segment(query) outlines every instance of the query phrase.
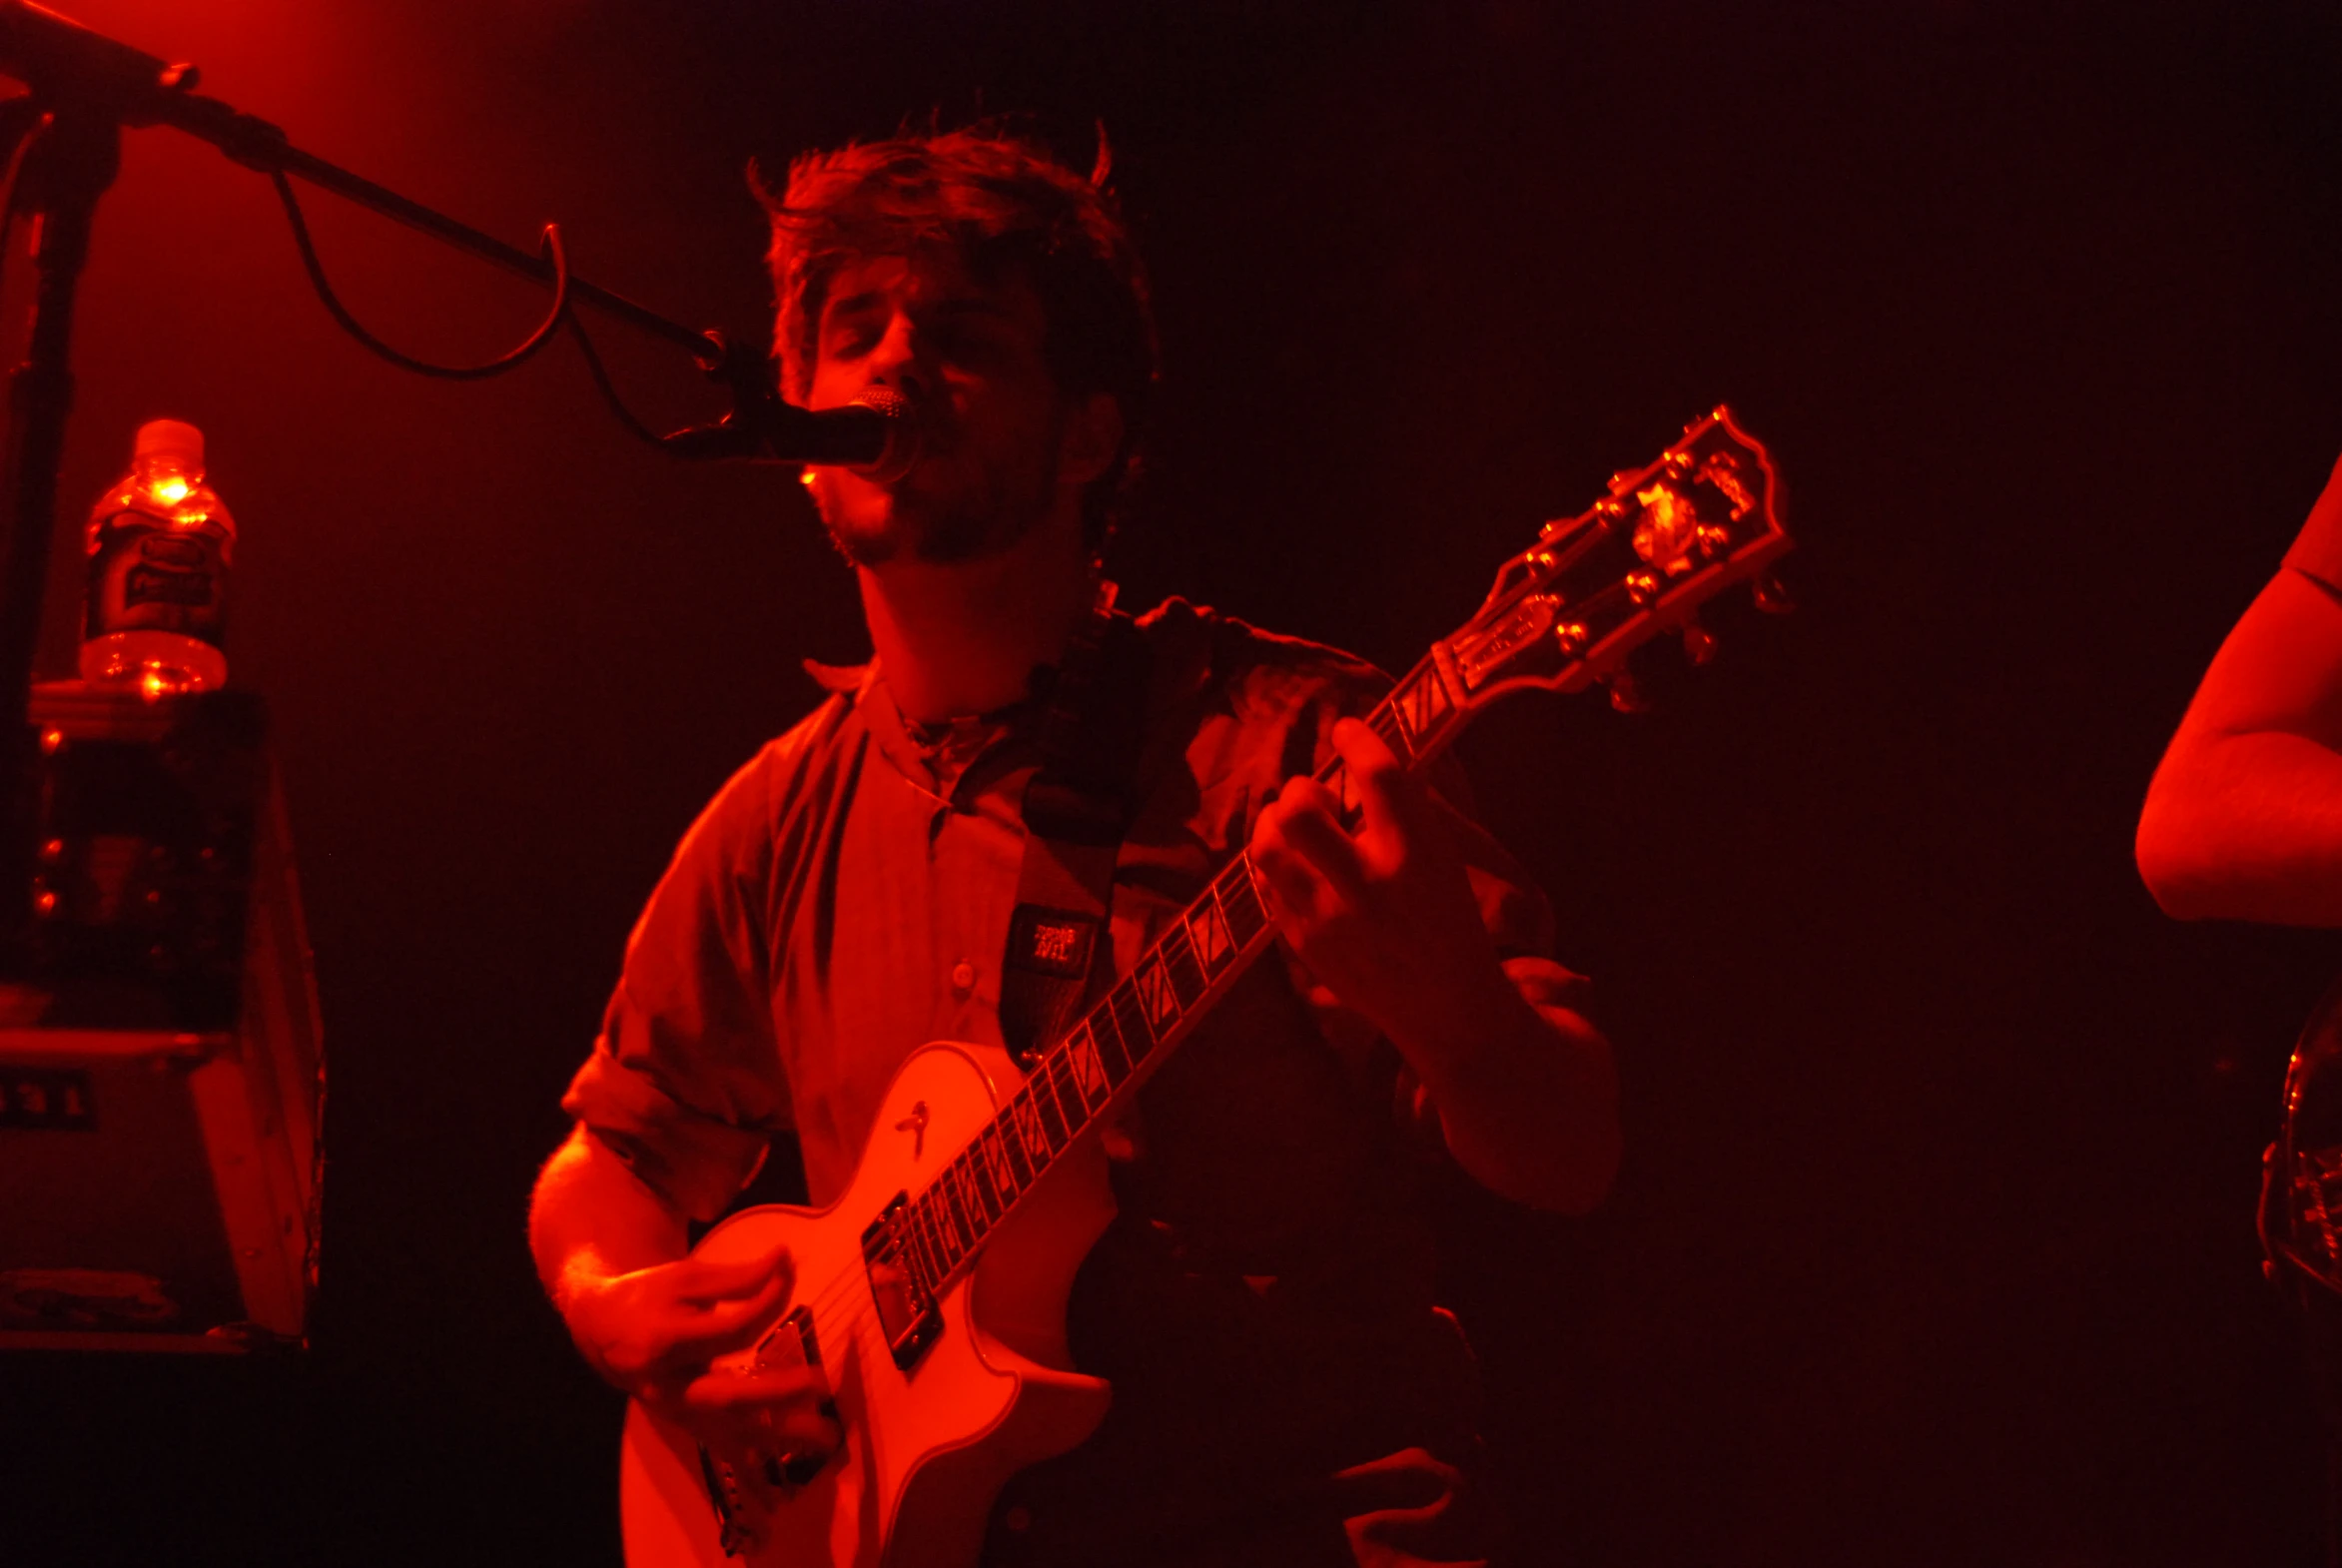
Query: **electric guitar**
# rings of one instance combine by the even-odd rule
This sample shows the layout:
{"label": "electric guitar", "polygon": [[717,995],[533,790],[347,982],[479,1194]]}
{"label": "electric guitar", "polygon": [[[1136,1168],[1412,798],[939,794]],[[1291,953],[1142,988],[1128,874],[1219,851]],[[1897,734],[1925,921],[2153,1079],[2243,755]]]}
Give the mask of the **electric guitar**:
{"label": "electric guitar", "polygon": [[[1105,1416],[1110,1386],[1073,1368],[1063,1311],[1076,1270],[1114,1213],[1098,1132],[1274,938],[1246,856],[1238,853],[1097,1005],[1021,1072],[999,1048],[946,1042],[924,1046],[897,1073],[847,1192],[821,1211],[771,1204],[734,1213],[700,1240],[694,1255],[733,1261],[787,1244],[796,1263],[796,1302],[753,1347],[718,1364],[819,1367],[834,1389],[845,1445],[820,1467],[757,1456],[777,1506],[767,1507],[733,1468],[750,1456],[713,1454],[638,1403],[630,1408],[621,1453],[622,1526],[629,1568],[718,1568],[728,1560],[790,1568],[964,1568],[976,1561],[990,1508],[1011,1474],[1083,1441]],[[1407,673],[1366,721],[1410,768],[1425,765],[1491,700],[1527,686],[1573,693],[1602,682],[1622,710],[1640,705],[1625,663],[1631,650],[1664,633],[1678,634],[1695,663],[1715,648],[1694,612],[1733,583],[1754,579],[1761,608],[1787,607],[1766,572],[1792,545],[1779,520],[1780,485],[1767,451],[1719,405],[1648,467],[1612,476],[1608,493],[1585,512],[1545,524],[1532,547],[1504,564],[1477,614]],[[1356,803],[1338,761],[1319,775],[1349,808]]]}

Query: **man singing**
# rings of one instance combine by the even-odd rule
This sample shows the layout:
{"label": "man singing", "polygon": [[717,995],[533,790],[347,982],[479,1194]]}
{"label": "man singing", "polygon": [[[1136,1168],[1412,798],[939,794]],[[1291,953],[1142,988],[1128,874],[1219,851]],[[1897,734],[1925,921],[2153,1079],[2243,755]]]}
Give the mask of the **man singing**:
{"label": "man singing", "polygon": [[[982,127],[801,158],[770,205],[783,392],[819,409],[882,388],[909,401],[923,437],[915,463],[896,479],[818,467],[811,493],[858,582],[875,655],[862,670],[825,672],[830,698],[733,776],[685,837],[631,936],[601,1034],[563,1103],[577,1124],[537,1181],[530,1233],[543,1282],[586,1358],[608,1381],[711,1443],[817,1460],[844,1440],[820,1372],[711,1372],[710,1360],[750,1344],[792,1300],[788,1255],[724,1264],[686,1257],[689,1224],[715,1218],[755,1175],[775,1134],[794,1134],[817,1206],[849,1183],[895,1070],[930,1039],[1002,1043],[1004,953],[1028,849],[1024,790],[1038,766],[1051,680],[1094,625],[1099,560],[1156,376],[1144,277],[1106,194],[1015,136]],[[1472,1359],[1431,1293],[1432,1248],[1416,1188],[1444,1161],[1507,1199],[1572,1213],[1599,1201],[1619,1161],[1610,1048],[1571,1005],[1583,983],[1550,959],[1551,911],[1492,840],[1406,774],[1358,716],[1388,684],[1356,660],[1171,600],[1119,634],[1141,651],[1127,709],[1142,716],[1108,906],[1115,963],[1124,968],[1234,854],[1248,848],[1286,960],[1256,964],[1105,1133],[1119,1214],[1081,1269],[1068,1316],[1076,1363],[1114,1383],[1112,1410],[1090,1440],[1015,1477],[994,1509],[983,1556],[990,1564],[1399,1564],[1485,1562],[1496,1548],[1476,1481]],[[1312,773],[1338,754],[1364,808],[1353,829]]]}

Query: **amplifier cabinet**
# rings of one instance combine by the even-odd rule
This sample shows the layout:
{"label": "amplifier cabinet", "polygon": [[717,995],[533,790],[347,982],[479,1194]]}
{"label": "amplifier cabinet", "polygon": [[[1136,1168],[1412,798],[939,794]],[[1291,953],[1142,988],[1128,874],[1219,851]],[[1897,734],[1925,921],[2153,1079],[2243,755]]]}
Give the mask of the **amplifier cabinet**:
{"label": "amplifier cabinet", "polygon": [[[319,1013],[282,795],[248,715],[229,726],[250,744],[170,747],[191,728],[170,711],[217,697],[142,702],[67,684],[35,688],[33,714],[47,755],[42,828],[46,864],[69,895],[63,912],[91,928],[51,941],[0,983],[0,1348],[231,1352],[303,1341],[315,1278],[322,1148],[323,1073]],[[152,744],[166,762],[126,800],[101,795],[101,821],[60,793],[80,745],[108,778],[145,778],[123,755]],[[164,886],[177,901],[192,877],[168,874],[182,862],[199,873],[197,918],[169,922],[170,902],[120,897],[123,887]],[[224,940],[219,928],[223,908],[238,917]],[[235,978],[231,999],[218,982],[222,969]],[[196,715],[217,731],[218,709]]]}

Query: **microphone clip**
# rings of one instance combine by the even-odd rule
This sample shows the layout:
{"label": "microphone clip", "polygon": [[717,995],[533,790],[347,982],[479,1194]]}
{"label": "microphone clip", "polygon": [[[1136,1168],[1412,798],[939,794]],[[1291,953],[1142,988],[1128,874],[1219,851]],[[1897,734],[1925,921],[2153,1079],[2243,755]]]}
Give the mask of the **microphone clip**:
{"label": "microphone clip", "polygon": [[734,459],[775,461],[774,438],[782,421],[775,370],[769,357],[731,341],[721,330],[711,329],[703,334],[710,348],[700,359],[709,379],[726,387],[732,407],[717,424],[680,428],[661,437],[661,444],[670,454],[688,460]]}

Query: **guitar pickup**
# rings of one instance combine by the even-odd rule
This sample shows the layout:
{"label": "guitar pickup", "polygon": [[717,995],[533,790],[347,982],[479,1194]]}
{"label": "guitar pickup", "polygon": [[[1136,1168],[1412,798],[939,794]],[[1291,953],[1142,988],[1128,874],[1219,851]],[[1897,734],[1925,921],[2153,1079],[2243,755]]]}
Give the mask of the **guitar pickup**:
{"label": "guitar pickup", "polygon": [[866,1228],[862,1240],[865,1270],[883,1332],[898,1368],[907,1370],[918,1361],[941,1329],[941,1313],[909,1236],[908,1194],[899,1191],[880,1216]]}

